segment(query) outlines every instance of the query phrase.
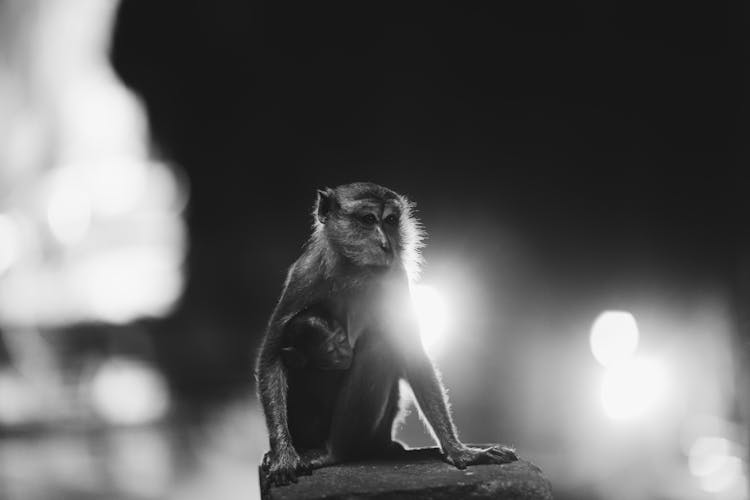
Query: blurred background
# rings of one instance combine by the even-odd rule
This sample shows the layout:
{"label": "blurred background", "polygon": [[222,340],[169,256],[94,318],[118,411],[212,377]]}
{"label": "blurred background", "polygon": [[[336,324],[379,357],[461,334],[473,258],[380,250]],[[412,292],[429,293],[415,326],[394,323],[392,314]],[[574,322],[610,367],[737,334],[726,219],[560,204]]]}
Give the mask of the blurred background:
{"label": "blurred background", "polygon": [[[509,443],[546,472],[558,499],[747,499],[749,289],[747,149],[747,11],[741,2],[657,3],[640,1],[498,2],[484,5],[316,3],[78,0],[0,0],[0,499],[99,498],[146,499],[258,498],[256,467],[268,443],[252,377],[253,359],[286,273],[309,233],[315,189],[360,180],[381,183],[413,198],[430,236],[422,279],[415,292],[425,343],[441,368],[464,441]],[[398,435],[411,446],[430,445],[430,439],[413,411]]]}

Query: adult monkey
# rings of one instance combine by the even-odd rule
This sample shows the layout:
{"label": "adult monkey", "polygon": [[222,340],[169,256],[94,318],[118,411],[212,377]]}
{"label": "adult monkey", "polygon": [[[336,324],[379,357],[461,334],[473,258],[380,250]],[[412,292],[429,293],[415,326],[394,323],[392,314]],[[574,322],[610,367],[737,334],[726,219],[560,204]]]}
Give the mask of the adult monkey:
{"label": "adult monkey", "polygon": [[[449,410],[445,391],[434,367],[423,348],[410,294],[410,283],[418,271],[422,231],[412,212],[413,206],[403,195],[373,183],[353,183],[318,192],[314,213],[314,231],[302,255],[290,268],[281,297],[271,317],[257,363],[258,392],[265,413],[271,448],[262,461],[266,484],[284,485],[296,481],[299,474],[309,474],[313,469],[353,459],[386,455],[404,450],[392,437],[394,424],[399,414],[399,381],[403,379],[410,385],[420,408],[441,447],[445,460],[459,468],[474,464],[509,462],[518,459],[513,449],[503,446],[484,448],[469,447],[459,441]],[[288,365],[282,356],[289,348],[290,331],[312,331],[320,342],[340,336],[336,331],[343,327],[349,338],[351,360],[342,364],[338,357],[333,369],[322,370],[316,364]],[[299,333],[292,342],[300,346]]]}

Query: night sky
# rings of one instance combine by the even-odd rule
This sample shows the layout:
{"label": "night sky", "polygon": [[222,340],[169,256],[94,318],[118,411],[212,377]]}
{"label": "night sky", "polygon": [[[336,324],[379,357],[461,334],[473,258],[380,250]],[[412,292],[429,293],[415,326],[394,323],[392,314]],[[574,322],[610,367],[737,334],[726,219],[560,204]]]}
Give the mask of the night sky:
{"label": "night sky", "polygon": [[426,3],[187,1],[123,1],[112,50],[116,72],[143,100],[150,118],[155,153],[184,169],[190,179],[188,289],[180,308],[159,336],[167,368],[182,386],[194,388],[248,379],[248,367],[288,266],[296,258],[308,234],[315,189],[360,180],[380,183],[412,197],[431,236],[426,259],[447,249],[480,267],[491,291],[495,283],[513,283],[522,301],[547,293],[562,302],[599,296],[612,297],[650,281],[690,287],[731,274],[745,220],[747,191],[739,168],[745,155],[744,15],[739,2],[670,3],[637,1]]}

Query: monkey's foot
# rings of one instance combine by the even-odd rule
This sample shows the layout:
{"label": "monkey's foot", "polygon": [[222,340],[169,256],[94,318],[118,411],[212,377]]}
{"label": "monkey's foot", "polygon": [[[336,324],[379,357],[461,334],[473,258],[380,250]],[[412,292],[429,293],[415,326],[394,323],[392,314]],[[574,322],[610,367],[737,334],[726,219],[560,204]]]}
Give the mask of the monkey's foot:
{"label": "monkey's foot", "polygon": [[287,448],[277,453],[274,453],[270,451],[265,454],[261,465],[261,491],[267,491],[272,485],[281,486],[296,483],[298,475],[307,475],[311,474],[311,468],[308,463],[302,461],[296,451],[292,448]]}
{"label": "monkey's foot", "polygon": [[496,445],[488,448],[480,448],[465,446],[446,452],[445,457],[446,461],[460,469],[463,469],[470,465],[493,464],[502,464],[516,461],[519,459],[514,449],[512,448],[500,445]]}
{"label": "monkey's foot", "polygon": [[301,461],[307,465],[310,470],[316,469],[331,465],[335,463],[334,458],[328,450],[324,449],[308,449],[302,451],[300,454]]}

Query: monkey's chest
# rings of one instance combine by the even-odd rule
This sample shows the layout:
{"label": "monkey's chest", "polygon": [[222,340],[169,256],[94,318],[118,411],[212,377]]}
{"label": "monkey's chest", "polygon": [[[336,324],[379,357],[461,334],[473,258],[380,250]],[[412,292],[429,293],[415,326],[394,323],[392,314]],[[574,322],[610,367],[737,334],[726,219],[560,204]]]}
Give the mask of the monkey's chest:
{"label": "monkey's chest", "polygon": [[359,302],[354,302],[345,314],[348,335],[352,346],[356,346],[362,338],[376,337],[386,344],[398,344],[408,337],[418,336],[418,326],[411,298],[408,294],[398,293],[384,294],[380,289],[381,293],[367,296]]}

